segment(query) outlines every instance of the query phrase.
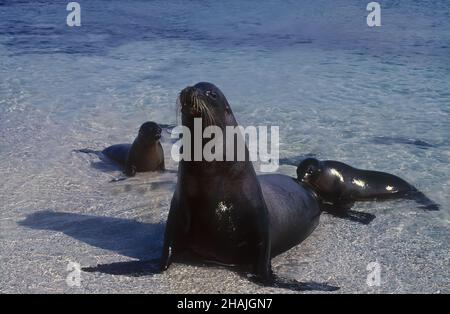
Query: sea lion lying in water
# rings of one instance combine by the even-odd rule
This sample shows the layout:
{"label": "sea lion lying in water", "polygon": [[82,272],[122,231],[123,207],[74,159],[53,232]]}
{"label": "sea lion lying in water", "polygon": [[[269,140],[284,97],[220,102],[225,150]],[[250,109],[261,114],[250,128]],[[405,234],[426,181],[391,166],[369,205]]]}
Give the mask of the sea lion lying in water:
{"label": "sea lion lying in water", "polygon": [[[132,144],[118,144],[110,146],[101,151],[102,152],[90,149],[82,149],[76,150],[76,152],[89,153],[95,154],[100,157],[105,156],[121,165],[124,169],[124,173],[128,176],[134,176],[136,172],[159,171],[165,170],[164,154],[162,146],[160,142],[162,128],[157,123],[149,121],[142,124],[139,130],[138,135]],[[113,180],[115,181],[124,179],[124,178]]]}
{"label": "sea lion lying in water", "polygon": [[368,201],[401,198],[412,199],[418,202],[424,210],[438,210],[440,207],[413,186],[399,177],[388,173],[377,171],[358,169],[341,162],[330,160],[320,161],[314,158],[308,158],[299,163],[297,170],[297,180],[307,185],[316,192],[319,198],[325,203],[331,204],[336,211],[344,211],[353,205],[354,201]]}
{"label": "sea lion lying in water", "polygon": [[134,176],[136,172],[159,171],[165,170],[164,155],[163,149],[160,142],[162,128],[154,122],[146,122],[140,126],[138,135],[132,144],[118,144],[110,146],[104,149],[102,153],[123,166],[124,166],[124,173],[128,176]]}

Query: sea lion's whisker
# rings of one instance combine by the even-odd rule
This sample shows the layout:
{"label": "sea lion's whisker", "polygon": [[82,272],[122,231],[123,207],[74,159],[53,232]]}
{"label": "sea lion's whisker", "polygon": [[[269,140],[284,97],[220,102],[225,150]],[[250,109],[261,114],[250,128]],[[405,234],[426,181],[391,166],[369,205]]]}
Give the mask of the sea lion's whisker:
{"label": "sea lion's whisker", "polygon": [[204,113],[207,126],[213,125],[215,124],[215,120],[210,108],[207,105],[205,101],[201,100],[199,103],[201,108],[200,108],[203,114]]}
{"label": "sea lion's whisker", "polygon": [[213,114],[210,109],[210,108],[207,107],[206,110],[209,122],[209,125],[215,125],[215,119]]}
{"label": "sea lion's whisker", "polygon": [[184,93],[180,92],[177,98],[176,105],[177,123],[179,114],[182,110],[183,106],[190,105],[195,112],[200,112],[207,126],[215,125],[215,121],[214,114],[208,104],[206,100],[193,93],[188,95]]}
{"label": "sea lion's whisker", "polygon": [[210,107],[209,108],[205,102],[203,102],[203,108],[207,117],[208,123],[208,125],[214,125],[215,123],[214,115],[213,114]]}

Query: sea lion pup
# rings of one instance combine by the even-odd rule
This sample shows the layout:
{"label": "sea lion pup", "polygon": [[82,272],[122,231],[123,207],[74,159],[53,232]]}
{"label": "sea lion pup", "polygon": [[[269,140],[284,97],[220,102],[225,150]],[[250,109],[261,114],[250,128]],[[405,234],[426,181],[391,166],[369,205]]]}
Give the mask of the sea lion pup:
{"label": "sea lion pup", "polygon": [[163,149],[160,142],[162,128],[155,122],[146,122],[140,126],[138,135],[132,144],[118,144],[110,146],[104,149],[102,153],[111,159],[124,166],[124,173],[128,176],[134,176],[136,172],[141,172],[165,170],[164,155]]}
{"label": "sea lion pup", "polygon": [[333,205],[335,209],[344,211],[353,205],[354,201],[367,201],[400,198],[413,199],[419,203],[423,209],[430,210],[438,210],[440,207],[413,186],[404,180],[394,175],[388,173],[376,171],[358,169],[341,162],[330,160],[320,161],[314,158],[308,158],[299,163],[297,170],[297,180],[311,187],[322,201]]}
{"label": "sea lion pup", "polygon": [[[214,84],[202,82],[182,90],[179,99],[183,126],[187,128],[194,134],[194,118],[201,118],[203,128],[213,125],[219,127],[223,133],[223,140],[220,144],[223,148],[224,160],[227,149],[233,148],[234,159],[223,161],[216,160],[208,161],[202,156],[200,161],[190,161],[183,159],[179,162],[177,186],[172,199],[166,226],[164,242],[160,265],[161,271],[166,270],[174,257],[186,249],[205,260],[231,265],[251,265],[259,281],[267,284],[272,283],[274,279],[271,268],[271,258],[289,249],[303,241],[316,227],[319,221],[320,211],[318,203],[310,190],[300,185],[291,177],[277,174],[265,175],[257,177],[245,145],[245,160],[236,162],[237,140],[229,147],[225,138],[230,129],[225,126],[238,126],[227,99]],[[183,136],[183,155],[187,151],[185,147],[190,144],[194,147],[194,136],[190,136],[190,140]],[[201,147],[205,147],[205,139]],[[190,152],[194,156],[194,149]]]}

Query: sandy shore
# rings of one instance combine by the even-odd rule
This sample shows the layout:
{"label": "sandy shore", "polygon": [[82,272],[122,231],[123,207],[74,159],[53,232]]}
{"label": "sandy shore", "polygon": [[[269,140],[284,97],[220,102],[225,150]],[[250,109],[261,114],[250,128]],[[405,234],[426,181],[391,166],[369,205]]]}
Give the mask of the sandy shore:
{"label": "sandy shore", "polygon": [[[3,196],[5,201],[0,213],[1,235],[0,292],[7,293],[256,293],[287,293],[298,292],[292,289],[262,287],[253,283],[237,271],[211,266],[176,263],[165,274],[152,274],[155,266],[151,261],[159,257],[165,221],[176,178],[176,165],[168,159],[169,172],[164,174],[142,174],[122,182],[110,183],[110,178],[121,175],[117,168],[92,168],[98,161],[96,156],[67,153],[69,162],[64,174],[41,173],[31,177],[15,190],[7,190]],[[448,224],[438,213],[424,212],[414,207],[414,203],[396,202],[359,204],[355,209],[376,214],[376,218],[369,226],[323,214],[318,227],[306,241],[273,260],[273,271],[282,278],[313,283],[305,286],[321,293],[321,283],[340,287],[339,293],[403,293],[407,292],[450,293]],[[67,269],[69,262],[79,263],[81,267],[91,267],[101,263],[110,265],[101,272],[81,272],[80,286],[71,286],[65,281],[71,271]],[[366,283],[369,272],[366,268],[370,262],[379,262],[381,281],[380,286],[370,286]],[[24,201],[36,198],[34,205],[8,207],[8,202],[19,195]],[[87,169],[84,175],[74,177],[69,174],[83,166]],[[286,166],[280,171],[292,175],[295,168]],[[45,180],[47,184],[36,190],[41,180]],[[436,238],[435,234],[448,235]]]}
{"label": "sandy shore", "polygon": [[[341,6],[331,1],[291,1],[280,6],[278,1],[212,1],[207,5],[202,1],[132,1],[110,0],[106,9],[104,1],[82,1],[82,28],[71,28],[64,23],[67,13],[64,1],[0,1],[0,75],[0,292],[49,293],[257,292],[291,293],[295,287],[315,288],[320,293],[324,283],[340,287],[339,293],[450,293],[450,162],[448,77],[450,72],[448,1],[392,1],[383,6],[382,27],[367,27],[365,3],[350,0]],[[376,219],[368,225],[323,215],[319,226],[305,242],[273,260],[273,268],[278,277],[311,284],[274,288],[260,287],[235,271],[210,266],[175,264],[165,274],[153,274],[155,263],[147,262],[159,258],[164,227],[176,179],[176,165],[170,158],[171,145],[163,144],[169,172],[162,174],[141,174],[129,180],[111,183],[111,179],[122,175],[117,167],[99,160],[96,155],[73,153],[74,149],[88,148],[100,150],[112,144],[132,142],[142,122],[177,123],[176,100],[181,89],[201,81],[211,81],[224,92],[241,126],[280,126],[280,158],[314,157],[342,161],[358,168],[385,171],[404,178],[441,206],[440,212],[425,212],[409,201],[359,204],[353,209],[375,215]],[[106,263],[104,272],[80,272],[80,286],[67,285],[71,262],[87,268]],[[374,262],[380,263],[380,286],[369,286],[367,265]],[[285,165],[278,171],[288,175],[295,175],[295,167]]]}

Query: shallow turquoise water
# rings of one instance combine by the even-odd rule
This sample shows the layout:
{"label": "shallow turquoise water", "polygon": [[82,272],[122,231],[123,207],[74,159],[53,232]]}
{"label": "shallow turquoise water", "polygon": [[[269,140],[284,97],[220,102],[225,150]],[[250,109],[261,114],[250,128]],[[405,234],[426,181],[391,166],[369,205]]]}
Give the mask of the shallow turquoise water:
{"label": "shallow turquoise water", "polygon": [[[289,1],[282,5],[277,1],[226,1],[219,2],[195,1],[79,1],[82,8],[82,27],[67,28],[65,4],[48,1],[0,1],[0,170],[4,177],[0,194],[2,215],[20,217],[34,210],[51,209],[87,212],[100,210],[103,214],[127,215],[125,203],[148,207],[142,213],[157,221],[164,220],[171,193],[171,187],[154,192],[144,188],[133,190],[126,197],[107,185],[108,180],[120,173],[117,169],[104,170],[91,167],[96,158],[73,154],[70,150],[84,147],[99,148],[133,139],[140,124],[148,119],[167,124],[176,122],[175,105],[177,94],[182,88],[200,81],[211,81],[221,88],[229,100],[239,122],[244,125],[280,125],[281,143],[280,156],[291,162],[311,153],[321,159],[336,159],[360,167],[390,172],[405,178],[441,205],[441,212],[431,214],[441,229],[425,228],[425,233],[440,242],[448,243],[450,165],[449,119],[450,97],[450,25],[448,1],[382,1],[382,27],[370,29],[366,24],[366,4],[359,1]],[[390,209],[406,212],[419,211],[411,201],[363,205],[387,215]],[[174,180],[174,174],[163,176],[143,176],[143,181]],[[294,175],[295,168],[286,164],[279,171]],[[169,169],[176,169],[176,164],[168,159]],[[164,146],[168,156],[171,147],[167,142]]]}

